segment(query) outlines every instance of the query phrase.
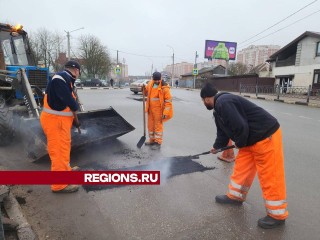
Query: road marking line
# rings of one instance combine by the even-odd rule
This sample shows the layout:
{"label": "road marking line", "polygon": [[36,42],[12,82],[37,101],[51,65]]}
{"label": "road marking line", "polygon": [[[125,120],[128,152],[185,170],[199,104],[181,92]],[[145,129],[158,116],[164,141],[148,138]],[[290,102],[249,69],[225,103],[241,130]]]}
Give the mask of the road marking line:
{"label": "road marking line", "polygon": [[309,119],[313,119],[308,117],[303,116],[299,116],[300,118]]}
{"label": "road marking line", "polygon": [[288,115],[292,115],[292,113],[284,113],[282,114]]}

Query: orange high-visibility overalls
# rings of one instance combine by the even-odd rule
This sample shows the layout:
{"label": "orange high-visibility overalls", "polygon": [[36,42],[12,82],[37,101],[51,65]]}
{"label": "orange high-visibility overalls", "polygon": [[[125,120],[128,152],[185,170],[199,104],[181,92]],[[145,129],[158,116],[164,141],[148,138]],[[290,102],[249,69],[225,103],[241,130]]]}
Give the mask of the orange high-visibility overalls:
{"label": "orange high-visibility overalls", "polygon": [[[73,119],[73,114],[69,107],[67,107],[62,111],[58,111],[51,109],[47,102],[47,94],[45,94],[44,99],[44,104],[42,112],[40,118],[41,125],[45,134],[47,138],[47,145],[48,153],[50,157],[51,161],[51,171],[71,171],[70,162],[71,140],[71,130]],[[58,185],[51,185],[52,191],[58,191],[63,189],[68,185],[64,184],[60,184]],[[51,81],[65,81],[61,76],[55,75]],[[71,95],[75,98],[74,94]]]}
{"label": "orange high-visibility overalls", "polygon": [[[153,80],[148,83],[146,88],[147,94],[146,111],[148,114],[148,130],[149,134],[150,142],[157,142],[158,144],[162,144],[163,138],[163,122],[164,122],[172,118],[173,114],[172,97],[170,91],[170,87],[167,85],[163,86],[161,81],[159,85],[154,88],[154,82]],[[165,114],[166,118],[164,120],[163,117]]]}
{"label": "orange high-visibility overalls", "polygon": [[267,214],[276,219],[282,220],[288,218],[286,195],[286,191],[284,163],[284,158],[282,144],[282,135],[280,127],[273,135],[251,146],[240,148],[235,163],[233,173],[231,177],[227,194],[229,198],[244,201],[257,172],[265,203]]}

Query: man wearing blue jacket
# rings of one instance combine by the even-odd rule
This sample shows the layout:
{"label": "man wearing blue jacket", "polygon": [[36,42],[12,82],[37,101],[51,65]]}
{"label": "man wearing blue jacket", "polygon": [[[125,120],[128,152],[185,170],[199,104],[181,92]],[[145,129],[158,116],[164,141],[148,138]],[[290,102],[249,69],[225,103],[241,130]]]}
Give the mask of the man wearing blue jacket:
{"label": "man wearing blue jacket", "polygon": [[[74,96],[73,91],[74,82],[80,76],[80,65],[75,61],[68,61],[65,65],[65,70],[54,75],[52,79],[47,86],[44,99],[44,105],[40,120],[43,130],[47,138],[47,147],[51,162],[51,171],[71,171],[70,162],[71,140],[71,130],[73,122],[76,127],[81,126],[76,116],[76,113],[79,107]],[[50,186],[53,193],[69,193],[77,191],[79,187],[76,185],[57,184]]]}

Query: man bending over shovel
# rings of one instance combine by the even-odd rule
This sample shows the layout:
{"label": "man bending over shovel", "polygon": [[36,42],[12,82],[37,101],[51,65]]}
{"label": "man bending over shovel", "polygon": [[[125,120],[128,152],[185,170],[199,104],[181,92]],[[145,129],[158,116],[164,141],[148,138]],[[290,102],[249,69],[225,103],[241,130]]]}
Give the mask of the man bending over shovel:
{"label": "man bending over shovel", "polygon": [[217,203],[226,204],[241,205],[245,200],[257,171],[264,198],[267,216],[258,220],[258,225],[263,228],[274,228],[285,223],[285,220],[288,216],[286,196],[286,188],[285,179],[284,160],[282,144],[282,136],[280,126],[276,118],[260,107],[242,97],[227,93],[220,93],[208,82],[201,90],[200,95],[204,104],[208,110],[214,110],[213,113],[217,130],[217,136],[211,152],[213,154],[217,153],[217,149],[227,146],[230,138],[234,142],[239,151],[234,164],[234,170],[230,178],[229,189],[226,195],[218,195],[215,199]]}

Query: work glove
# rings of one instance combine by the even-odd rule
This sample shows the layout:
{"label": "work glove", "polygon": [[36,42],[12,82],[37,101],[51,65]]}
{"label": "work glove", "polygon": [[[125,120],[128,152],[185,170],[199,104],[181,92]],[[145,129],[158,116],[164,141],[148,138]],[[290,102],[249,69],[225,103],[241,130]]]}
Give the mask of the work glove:
{"label": "work glove", "polygon": [[213,154],[214,154],[218,153],[217,149],[213,148],[209,151]]}

